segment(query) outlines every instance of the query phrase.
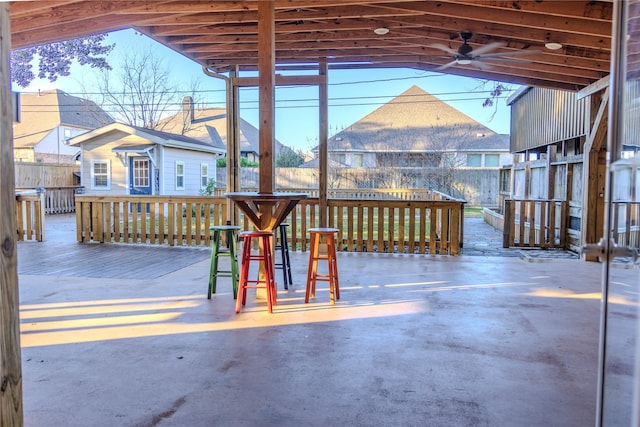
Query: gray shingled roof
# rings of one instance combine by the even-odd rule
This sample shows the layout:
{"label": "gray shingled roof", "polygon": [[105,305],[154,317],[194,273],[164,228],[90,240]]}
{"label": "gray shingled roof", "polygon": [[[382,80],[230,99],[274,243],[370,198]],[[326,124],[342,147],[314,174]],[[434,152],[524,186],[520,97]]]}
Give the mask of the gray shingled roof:
{"label": "gray shingled roof", "polygon": [[114,122],[113,118],[92,101],[70,95],[58,89],[47,91],[42,91],[38,93],[20,93],[21,113],[21,122],[14,124],[14,146],[19,147],[30,147],[37,144],[52,130],[60,126],[65,126],[91,130]]}
{"label": "gray shingled roof", "polygon": [[70,95],[60,90],[56,90],[57,94],[60,119],[60,124],[82,127],[89,129],[98,128],[107,124],[115,122],[113,118],[92,101]]}
{"label": "gray shingled roof", "polygon": [[[186,127],[185,135],[195,138],[201,141],[213,141],[214,145],[221,144],[221,148],[226,148],[226,110],[219,108],[194,108],[194,120],[185,126],[184,121],[184,114],[182,111],[161,121],[160,125],[167,131],[179,133],[183,127]],[[240,138],[240,150],[244,153],[259,153],[259,130],[242,118],[239,118]],[[277,154],[284,149],[291,149],[275,140],[275,150]],[[213,128],[217,134],[217,137],[210,132]]]}
{"label": "gray shingled roof", "polygon": [[335,152],[385,152],[400,151],[404,152],[490,150],[509,150],[509,136],[497,134],[485,126],[414,85],[398,96],[332,137],[328,140],[328,150]]}

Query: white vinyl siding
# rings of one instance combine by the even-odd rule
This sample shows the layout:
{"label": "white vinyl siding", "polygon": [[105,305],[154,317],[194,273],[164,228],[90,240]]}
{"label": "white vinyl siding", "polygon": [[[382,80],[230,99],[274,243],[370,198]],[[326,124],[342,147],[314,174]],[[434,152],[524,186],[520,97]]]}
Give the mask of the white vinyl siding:
{"label": "white vinyl siding", "polygon": [[110,190],[111,187],[110,164],[109,160],[100,159],[96,159],[91,161],[91,189],[102,190]]}
{"label": "white vinyl siding", "polygon": [[184,190],[185,188],[185,163],[182,161],[176,161],[175,164],[175,189],[178,190]]}

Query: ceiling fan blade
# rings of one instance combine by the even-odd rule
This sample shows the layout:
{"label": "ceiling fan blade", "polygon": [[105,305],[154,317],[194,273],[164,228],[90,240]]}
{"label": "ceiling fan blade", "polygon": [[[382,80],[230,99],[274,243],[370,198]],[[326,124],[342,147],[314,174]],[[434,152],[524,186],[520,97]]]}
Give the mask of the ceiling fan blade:
{"label": "ceiling fan blade", "polygon": [[481,55],[486,52],[488,52],[504,46],[504,43],[500,42],[493,42],[473,50],[471,54],[474,57]]}
{"label": "ceiling fan blade", "polygon": [[441,71],[450,67],[456,64],[458,62],[456,61],[455,60],[448,63],[434,69],[434,71]]}
{"label": "ceiling fan blade", "polygon": [[442,44],[437,43],[435,44],[431,44],[430,46],[441,50],[451,54],[452,55],[458,55],[458,53],[456,50],[452,49],[447,46]]}
{"label": "ceiling fan blade", "polygon": [[500,57],[511,57],[515,56],[528,55],[540,53],[540,51],[536,50],[520,50],[518,51],[500,52],[490,53],[482,55],[482,59],[486,59]]}
{"label": "ceiling fan blade", "polygon": [[471,65],[476,67],[484,71],[489,70],[492,68],[489,64],[486,64],[481,61],[476,60],[472,60],[474,61],[471,61]]}
{"label": "ceiling fan blade", "polygon": [[482,57],[484,58],[480,60],[481,59],[475,60],[478,62],[487,62],[491,63],[493,62],[508,63],[521,64],[532,63],[532,61],[526,59],[512,58],[504,58],[498,57],[486,58]]}

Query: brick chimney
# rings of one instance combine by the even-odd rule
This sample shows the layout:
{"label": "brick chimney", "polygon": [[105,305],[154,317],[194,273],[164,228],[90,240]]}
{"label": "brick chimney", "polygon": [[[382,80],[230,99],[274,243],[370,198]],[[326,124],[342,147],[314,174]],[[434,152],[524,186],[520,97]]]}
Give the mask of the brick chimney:
{"label": "brick chimney", "polygon": [[195,117],[194,114],[194,104],[192,96],[184,96],[182,103],[183,121],[185,124],[189,124],[193,122]]}

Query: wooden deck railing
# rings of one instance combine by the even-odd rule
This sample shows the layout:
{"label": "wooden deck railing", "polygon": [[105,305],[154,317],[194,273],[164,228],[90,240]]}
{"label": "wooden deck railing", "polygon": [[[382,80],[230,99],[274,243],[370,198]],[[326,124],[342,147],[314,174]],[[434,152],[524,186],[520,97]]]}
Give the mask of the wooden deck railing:
{"label": "wooden deck railing", "polygon": [[75,212],[75,194],[85,188],[82,186],[58,186],[56,187],[44,187],[25,189],[17,189],[16,192],[26,192],[31,191],[43,193],[44,197],[44,212],[47,214],[54,214],[71,213]]}
{"label": "wooden deck railing", "polygon": [[567,202],[552,200],[506,200],[504,214],[503,247],[530,247],[567,249]]}
{"label": "wooden deck railing", "polygon": [[[209,245],[211,240],[209,227],[213,225],[226,224],[228,198],[203,196],[181,197],[148,196],[103,197],[76,195],[77,238],[78,242],[110,242],[178,245]],[[454,201],[346,200],[342,199],[328,200],[329,226],[340,229],[339,250],[354,251],[436,254],[458,255],[463,242],[463,228],[464,202]],[[288,223],[289,240],[292,250],[306,251],[309,244],[307,229],[319,226],[319,201],[313,197],[301,201],[286,219]],[[240,213],[240,227],[246,230],[251,228],[249,221]]]}
{"label": "wooden deck railing", "polygon": [[71,213],[75,212],[75,195],[77,191],[85,187],[80,186],[62,186],[58,187],[45,187],[45,214],[52,214]]}
{"label": "wooden deck railing", "polygon": [[42,242],[44,239],[44,206],[42,193],[34,191],[25,191],[16,193],[16,219],[17,235],[18,241],[25,241],[32,240]]}

